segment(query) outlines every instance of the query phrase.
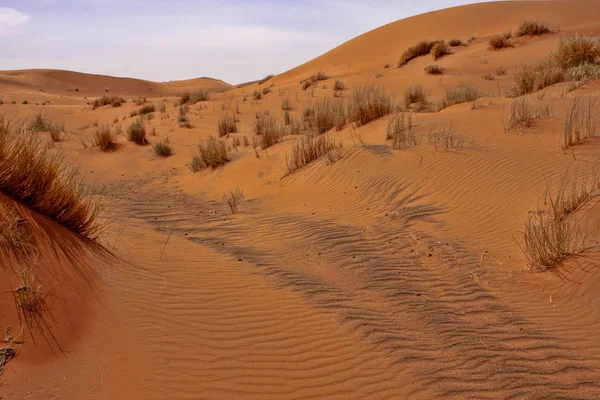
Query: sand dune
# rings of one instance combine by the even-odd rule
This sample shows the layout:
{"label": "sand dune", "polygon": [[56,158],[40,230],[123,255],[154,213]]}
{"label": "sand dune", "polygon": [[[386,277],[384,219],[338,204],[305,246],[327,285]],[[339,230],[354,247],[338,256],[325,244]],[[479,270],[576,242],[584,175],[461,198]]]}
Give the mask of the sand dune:
{"label": "sand dune", "polygon": [[[356,38],[315,59],[264,82],[237,87],[208,78],[165,83],[47,70],[0,72],[4,100],[0,113],[20,121],[41,113],[64,127],[62,140],[51,144],[83,171],[105,205],[101,218],[109,224],[99,239],[104,251],[21,205],[28,226],[35,226],[40,248],[73,249],[72,258],[47,250],[37,268],[44,287],[53,287],[53,341],[32,343],[29,331],[1,377],[0,396],[7,398],[56,399],[339,398],[539,398],[592,399],[600,396],[600,302],[600,248],[600,185],[565,219],[585,233],[585,252],[569,255],[558,269],[533,270],[524,251],[523,231],[528,218],[546,214],[547,192],[555,193],[565,176],[598,179],[600,144],[598,136],[561,149],[567,116],[576,99],[590,106],[595,122],[600,114],[600,80],[555,83],[524,98],[541,114],[513,130],[506,128],[515,99],[505,96],[521,67],[547,57],[569,34],[600,34],[596,1],[580,0],[569,2],[493,2],[437,11],[392,23]],[[353,90],[367,84],[379,85],[401,106],[408,86],[422,84],[432,106],[442,100],[447,90],[468,81],[482,97],[436,111],[411,113],[419,143],[397,151],[385,136],[392,113],[360,126],[349,124],[326,133],[344,146],[289,174],[286,160],[300,136],[286,133],[281,142],[267,148],[253,147],[254,124],[266,115],[283,124],[285,98],[292,103],[289,115],[300,122],[307,106],[333,98],[336,79],[346,86],[337,99],[350,104]],[[223,166],[194,173],[188,168],[197,145],[217,135],[218,120],[232,115],[237,119],[237,131],[224,136],[231,160]],[[435,62],[430,55],[419,57],[397,68],[402,51],[424,39],[471,39],[437,61],[444,74],[426,75],[423,66]],[[490,52],[488,39],[532,18],[545,21],[556,31],[543,36],[511,38],[512,48]],[[21,326],[10,295],[18,279],[2,269],[0,314],[18,335]],[[139,146],[127,140],[127,130],[150,103],[156,109],[143,120],[150,146]],[[115,151],[104,152],[90,143],[102,124],[115,131]],[[238,214],[232,215],[221,197],[239,187],[246,195]],[[177,95],[202,89],[210,92],[210,101],[190,102],[185,112]],[[88,102],[107,93],[125,96],[127,103],[93,108]],[[168,158],[157,157],[150,148],[167,138],[175,153]],[[300,82],[319,70],[330,76],[303,90]],[[85,266],[87,272],[74,275],[70,264]],[[3,196],[0,204],[15,204],[15,199]],[[133,103],[138,96],[148,98],[142,105]]]}

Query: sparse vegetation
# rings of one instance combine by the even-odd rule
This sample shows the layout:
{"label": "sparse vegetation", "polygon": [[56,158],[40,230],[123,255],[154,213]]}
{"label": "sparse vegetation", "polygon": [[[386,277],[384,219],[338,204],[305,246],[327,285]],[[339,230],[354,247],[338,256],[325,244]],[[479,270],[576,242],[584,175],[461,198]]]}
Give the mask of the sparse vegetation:
{"label": "sparse vegetation", "polygon": [[462,82],[456,87],[447,89],[444,97],[438,107],[440,110],[453,105],[462,103],[471,102],[483,96],[483,94],[476,90],[472,84],[468,82]]}
{"label": "sparse vegetation", "polygon": [[425,74],[435,75],[438,75],[443,73],[441,68],[436,64],[429,64],[424,67]]}
{"label": "sparse vegetation", "polygon": [[255,134],[260,136],[260,148],[265,149],[277,143],[281,142],[283,138],[285,133],[284,129],[273,117],[265,116],[264,115],[259,118],[255,120],[254,130]]}
{"label": "sparse vegetation", "polygon": [[542,21],[526,20],[521,23],[518,30],[515,34],[516,37],[542,35],[546,34],[551,33],[551,31],[547,23]]}
{"label": "sparse vegetation", "polygon": [[443,56],[452,54],[452,52],[450,48],[446,42],[444,41],[440,41],[437,43],[432,47],[430,52],[434,59],[434,60],[438,60],[438,59],[443,57]]}
{"label": "sparse vegetation", "polygon": [[497,68],[496,73],[498,76],[502,76],[506,75],[507,71],[506,71],[505,67],[501,66]]}
{"label": "sparse vegetation", "polygon": [[289,174],[307,165],[334,150],[342,148],[342,143],[326,135],[321,135],[317,136],[305,136],[295,141],[293,145],[291,155],[285,157],[288,171]]}
{"label": "sparse vegetation", "polygon": [[419,140],[413,127],[412,113],[405,113],[401,112],[395,114],[388,123],[386,135],[386,139],[393,139],[392,149],[396,150],[411,147],[419,144]]}
{"label": "sparse vegetation", "polygon": [[100,125],[96,130],[92,138],[92,145],[95,147],[99,147],[101,151],[106,152],[113,151],[117,148],[116,135],[112,131],[111,127],[107,125]]}
{"label": "sparse vegetation", "polygon": [[464,41],[459,39],[454,38],[447,41],[448,45],[452,47],[465,46],[466,46],[469,44]]}
{"label": "sparse vegetation", "polygon": [[92,107],[92,111],[98,108],[109,104],[113,106],[114,107],[119,107],[124,103],[126,103],[126,99],[122,97],[116,96],[105,96],[96,99],[91,103]]}
{"label": "sparse vegetation", "polygon": [[181,95],[179,101],[180,105],[186,104],[190,104],[192,105],[198,102],[209,101],[210,97],[208,91],[204,90],[200,90],[192,93],[187,92]]}
{"label": "sparse vegetation", "polygon": [[398,67],[401,67],[405,65],[410,61],[415,58],[429,54],[434,46],[442,41],[439,40],[435,41],[430,41],[424,40],[409,48],[402,54],[399,62]]}
{"label": "sparse vegetation", "polygon": [[261,85],[271,79],[275,76],[274,74],[270,74],[266,76],[262,79],[258,81],[258,84]]}
{"label": "sparse vegetation", "polygon": [[59,127],[54,121],[40,113],[39,113],[29,122],[29,131],[36,133],[41,132],[48,132],[51,134],[51,138],[53,142],[57,142],[61,140],[61,133],[64,129],[64,127]]}
{"label": "sparse vegetation", "polygon": [[492,50],[499,50],[507,48],[513,47],[512,43],[509,42],[509,38],[508,38],[504,35],[496,35],[489,40],[489,49]]}
{"label": "sparse vegetation", "polygon": [[531,127],[535,119],[552,115],[552,108],[550,105],[537,102],[532,97],[522,97],[515,100],[511,103],[507,122],[505,124],[505,131],[511,131],[523,126],[524,128]]}
{"label": "sparse vegetation", "polygon": [[243,191],[238,186],[234,191],[230,191],[229,194],[224,193],[222,198],[224,203],[227,205],[232,215],[238,213],[239,206],[244,200],[244,195]]}
{"label": "sparse vegetation", "polygon": [[422,85],[415,85],[417,86],[412,86],[407,89],[404,94],[404,107],[408,109],[413,105],[416,105],[415,110],[419,111],[427,108],[429,104],[425,90]]}
{"label": "sparse vegetation", "polygon": [[268,87],[263,87],[262,90],[262,94],[265,95],[271,92],[271,89]]}
{"label": "sparse vegetation", "polygon": [[263,93],[259,90],[254,90],[253,95],[254,100],[258,100],[262,99]]}
{"label": "sparse vegetation", "polygon": [[226,115],[222,117],[221,118],[218,123],[218,133],[219,137],[222,137],[230,133],[234,133],[239,131],[238,130],[237,125],[234,117],[227,115]]}
{"label": "sparse vegetation", "polygon": [[308,79],[314,83],[318,82],[319,81],[330,79],[330,76],[326,74],[326,73],[322,71],[318,71],[318,72],[313,73]]}
{"label": "sparse vegetation", "polygon": [[488,73],[484,75],[483,74],[481,78],[484,80],[492,81],[495,80],[495,76],[490,73]]}
{"label": "sparse vegetation", "polygon": [[155,110],[155,105],[151,103],[152,104],[149,104],[145,105],[138,109],[138,115],[142,116],[145,115],[153,113]]}
{"label": "sparse vegetation", "polygon": [[312,85],[312,81],[310,80],[306,80],[302,82],[302,90],[306,90],[307,89]]}
{"label": "sparse vegetation", "polygon": [[597,104],[597,98],[587,97],[588,98],[575,97],[570,104],[566,114],[563,131],[562,146],[565,150],[580,143],[585,139],[592,138],[599,136],[598,128],[600,120]]}
{"label": "sparse vegetation", "polygon": [[99,229],[97,218],[99,208],[89,189],[84,183],[79,171],[66,162],[63,153],[58,150],[48,148],[35,133],[22,134],[22,126],[11,125],[0,116],[0,190],[75,232],[87,237],[94,238]]}
{"label": "sparse vegetation", "polygon": [[345,90],[345,86],[344,82],[340,80],[336,80],[333,86],[333,90],[336,91],[341,91]]}
{"label": "sparse vegetation", "polygon": [[340,100],[324,99],[313,105],[305,107],[303,114],[303,119],[304,127],[309,131],[315,134],[322,134],[335,127],[340,131],[346,123],[346,111],[343,102]]}
{"label": "sparse vegetation", "polygon": [[196,173],[205,168],[210,168],[214,169],[225,164],[229,161],[229,156],[227,152],[227,146],[225,142],[211,137],[204,143],[199,144],[196,149],[188,166],[193,173]]}
{"label": "sparse vegetation", "polygon": [[152,152],[155,156],[163,158],[169,157],[173,154],[173,150],[171,146],[168,138],[166,138],[156,143],[152,146]]}
{"label": "sparse vegetation", "polygon": [[145,145],[149,144],[146,135],[146,130],[143,119],[138,118],[133,122],[131,123],[127,129],[127,140],[135,143],[138,145]]}
{"label": "sparse vegetation", "polygon": [[356,126],[361,126],[369,122],[386,115],[392,112],[393,106],[393,102],[383,87],[370,84],[371,85],[360,86],[354,89],[348,106],[348,121],[352,123]]}
{"label": "sparse vegetation", "polygon": [[287,110],[292,110],[293,106],[292,100],[290,98],[286,98],[282,100],[282,110],[289,111]]}

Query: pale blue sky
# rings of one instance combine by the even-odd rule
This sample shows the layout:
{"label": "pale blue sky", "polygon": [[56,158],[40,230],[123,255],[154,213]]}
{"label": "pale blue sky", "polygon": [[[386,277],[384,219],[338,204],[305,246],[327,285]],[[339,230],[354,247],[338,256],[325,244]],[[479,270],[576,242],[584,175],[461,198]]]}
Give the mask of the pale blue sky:
{"label": "pale blue sky", "polygon": [[260,78],[269,73],[280,73],[309,60],[358,35],[390,22],[421,13],[478,1],[452,0],[366,0],[305,0],[289,1],[249,0],[245,1],[227,0],[216,1],[202,0],[108,0],[100,1],[68,0],[0,0],[0,40],[3,44],[0,69],[53,68],[119,76],[127,76],[158,81],[185,79],[203,76],[215,77],[234,84]]}

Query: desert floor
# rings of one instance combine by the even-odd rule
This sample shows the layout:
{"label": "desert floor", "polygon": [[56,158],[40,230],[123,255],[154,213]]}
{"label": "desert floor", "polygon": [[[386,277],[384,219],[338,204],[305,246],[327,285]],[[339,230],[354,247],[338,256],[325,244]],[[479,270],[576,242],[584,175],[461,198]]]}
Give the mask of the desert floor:
{"label": "desert floor", "polygon": [[[600,159],[600,139],[590,139],[566,152],[560,146],[566,112],[574,99],[600,96],[600,81],[593,81],[568,92],[566,83],[555,84],[534,95],[532,101],[551,108],[550,116],[536,118],[530,126],[506,132],[505,124],[512,99],[503,96],[519,67],[550,55],[561,38],[575,33],[600,34],[600,17],[595,0],[565,2],[498,2],[448,9],[392,23],[347,42],[328,53],[265,82],[238,87],[207,78],[182,82],[158,83],[48,70],[0,71],[1,113],[17,121],[41,113],[64,125],[65,139],[54,145],[85,173],[106,206],[101,218],[108,224],[99,241],[112,255],[97,255],[69,232],[40,219],[52,247],[68,247],[73,253],[50,262],[55,296],[52,305],[54,343],[32,342],[25,331],[25,343],[0,377],[0,396],[6,399],[389,398],[600,398],[600,253],[600,197],[591,200],[575,213],[590,249],[556,271],[531,271],[521,247],[525,220],[567,172],[592,170]],[[327,133],[344,143],[335,158],[324,157],[292,174],[286,174],[286,159],[296,139],[293,135],[265,150],[242,145],[231,151],[232,162],[194,174],[186,167],[196,145],[216,133],[218,119],[236,113],[239,131],[226,138],[252,138],[256,112],[283,119],[282,99],[292,100],[292,115],[300,117],[305,106],[333,95],[333,83],[339,79],[346,84],[342,99],[347,102],[354,88],[371,82],[381,86],[400,103],[408,86],[422,83],[433,102],[442,98],[445,90],[467,80],[486,94],[479,100],[413,116],[421,144],[395,151],[384,136],[391,114],[363,126]],[[137,146],[120,136],[118,150],[108,153],[83,145],[102,123],[127,129],[138,96],[166,109],[145,122],[153,143],[168,137],[176,153],[165,160],[151,155],[150,146]],[[466,39],[477,37],[436,62],[445,73],[433,77],[422,72],[432,57],[419,57],[400,69],[396,63],[405,48],[423,39]],[[489,51],[489,37],[513,28],[528,17],[548,21],[558,31],[544,36],[516,38],[512,49]],[[209,91],[212,100],[189,106],[190,129],[178,126],[178,93],[201,88]],[[9,293],[14,281],[0,279],[0,324],[11,324],[13,336],[20,326]],[[232,215],[222,200],[222,194],[238,187],[246,194],[238,214]],[[108,93],[129,99],[120,107],[106,106],[93,110],[86,102]],[[452,128],[461,145],[446,150],[430,133]],[[300,81],[315,72],[324,71],[331,77],[303,91]],[[271,90],[259,100],[253,99],[253,91],[270,86]]]}

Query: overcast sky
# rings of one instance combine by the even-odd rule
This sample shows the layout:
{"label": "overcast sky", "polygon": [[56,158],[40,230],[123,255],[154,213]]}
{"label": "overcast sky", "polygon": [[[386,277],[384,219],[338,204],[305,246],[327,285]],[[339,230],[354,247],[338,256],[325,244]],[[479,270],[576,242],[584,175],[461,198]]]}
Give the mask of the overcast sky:
{"label": "overcast sky", "polygon": [[390,22],[421,13],[478,1],[452,0],[269,0],[119,0],[0,0],[0,69],[52,68],[119,76],[128,76],[157,81],[175,80],[206,76],[222,79],[233,84],[258,79],[269,73],[280,73],[307,61],[360,34]]}

